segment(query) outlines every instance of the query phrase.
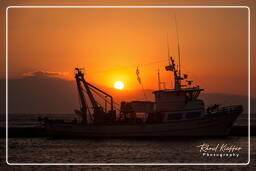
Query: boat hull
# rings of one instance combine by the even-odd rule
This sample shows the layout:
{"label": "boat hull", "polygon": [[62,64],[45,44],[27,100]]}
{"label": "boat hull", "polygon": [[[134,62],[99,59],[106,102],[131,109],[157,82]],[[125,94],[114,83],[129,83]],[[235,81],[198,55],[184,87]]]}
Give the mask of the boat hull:
{"label": "boat hull", "polygon": [[47,133],[49,137],[60,138],[77,138],[100,137],[159,137],[182,136],[224,136],[228,135],[233,124],[236,119],[240,113],[217,113],[215,114],[211,114],[199,119],[190,120],[184,121],[175,121],[167,123],[149,124],[144,123],[142,124],[127,124],[123,125],[119,124],[109,125],[87,125],[66,123],[52,124],[47,125]]}

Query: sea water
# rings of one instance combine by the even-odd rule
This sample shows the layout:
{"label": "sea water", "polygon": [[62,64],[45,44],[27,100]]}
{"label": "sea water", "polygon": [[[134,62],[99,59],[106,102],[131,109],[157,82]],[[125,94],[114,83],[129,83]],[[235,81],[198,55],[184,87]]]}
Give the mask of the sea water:
{"label": "sea water", "polygon": [[[173,137],[167,138],[155,138],[139,139],[135,138],[131,139],[120,138],[110,139],[112,138],[84,139],[75,139],[77,140],[65,139],[33,138],[8,138],[8,163],[75,163],[79,164],[90,163],[137,163],[146,164],[153,163],[157,164],[162,163],[231,163],[248,163],[248,137],[230,136],[227,137],[221,137],[217,138],[209,137],[185,138],[177,138]],[[30,114],[24,115],[17,114],[18,116],[13,115],[9,117],[10,121],[8,126],[20,126],[37,124],[37,119],[38,115],[32,115]],[[1,161],[5,161],[5,153],[6,148],[4,144],[6,140],[4,138],[0,139],[1,144]],[[251,137],[251,158],[255,163],[255,152],[255,137]],[[71,115],[55,115],[54,118],[72,119]],[[239,150],[228,150],[232,148],[241,148]],[[221,149],[220,146],[225,146],[225,150]],[[201,146],[205,146],[204,150],[202,150]],[[243,121],[245,125],[248,122]]]}

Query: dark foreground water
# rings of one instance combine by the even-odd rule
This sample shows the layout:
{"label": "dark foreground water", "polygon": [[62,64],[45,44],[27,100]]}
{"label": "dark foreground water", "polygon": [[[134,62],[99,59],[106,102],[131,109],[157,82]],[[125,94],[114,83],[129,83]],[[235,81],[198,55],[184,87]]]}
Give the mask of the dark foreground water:
{"label": "dark foreground water", "polygon": [[[9,146],[8,151],[8,161],[11,163],[175,163],[210,162],[221,162],[225,163],[229,162],[236,163],[246,163],[248,160],[248,142],[246,137],[230,137],[226,138],[221,138],[215,139],[211,138],[175,139],[138,139],[140,140],[132,139],[97,139],[75,140],[56,140],[44,138],[10,138],[8,141]],[[204,156],[200,151],[199,145],[204,143],[208,144],[211,146],[215,146],[218,144],[227,144],[230,146],[238,146],[242,148],[239,152],[230,153],[228,152],[214,152],[217,154],[237,154],[240,156],[221,156]],[[256,140],[253,137],[251,141]]]}
{"label": "dark foreground water", "polygon": [[[248,137],[240,137],[228,136],[230,137],[218,138],[208,138],[204,137],[198,138],[175,138],[161,139],[157,138],[145,139],[83,139],[79,140],[38,138],[8,138],[8,162],[12,164],[25,163],[75,163],[79,164],[86,163],[169,163],[248,163]],[[227,170],[239,170],[243,167],[243,170],[255,170],[256,157],[255,150],[255,137],[251,137],[251,162],[249,167],[247,166],[192,166],[177,166],[173,167],[167,166],[109,166],[51,166],[9,166],[4,163],[5,159],[5,139],[0,139],[1,147],[1,162],[0,170],[12,170],[12,168],[26,170],[36,169],[47,170],[70,170],[77,169],[82,170],[87,168],[94,170],[146,170],[150,169],[155,170],[210,170],[214,169]],[[10,125],[30,125],[36,123],[36,117],[23,116],[10,121]],[[200,152],[200,145],[207,144],[211,147],[215,147],[219,144],[217,151],[209,151],[205,153]],[[227,147],[237,147],[242,148],[238,151],[220,151],[220,145]],[[22,122],[30,120],[28,118],[32,120],[31,122]],[[216,156],[210,156],[211,154]]]}
{"label": "dark foreground water", "polygon": [[[179,139],[95,139],[73,140],[56,140],[44,138],[10,138],[8,141],[8,162],[13,164],[22,163],[207,163],[246,163],[248,160],[248,141],[247,137],[228,137],[226,138],[201,138]],[[199,151],[198,145],[203,143],[206,143],[212,146],[216,146],[218,144],[236,145],[242,148],[240,151],[235,153],[240,155],[237,157],[218,157],[214,156],[210,157],[204,156]],[[251,140],[252,144],[251,151],[251,164],[250,169],[256,169],[255,162],[255,142],[256,138],[252,136]],[[110,166],[95,166],[89,168],[100,169],[120,170],[125,168],[120,166],[110,169]],[[1,146],[1,160],[5,161],[5,150],[4,146]],[[205,170],[206,166],[197,166],[195,170],[201,169]],[[169,170],[170,170],[170,166],[162,166],[159,168]],[[149,169],[154,169],[158,168],[157,166],[145,166]],[[186,166],[179,166],[177,168],[186,170]],[[232,169],[231,170],[235,169],[235,166],[231,166],[224,170]],[[5,143],[5,139],[0,139],[2,145]],[[39,168],[39,166],[29,166],[29,168]],[[79,168],[88,168],[87,166],[79,166]],[[11,168],[6,166],[1,166],[6,169]],[[64,168],[73,168],[75,167],[67,166]],[[20,166],[16,166],[16,168],[25,168]],[[211,168],[220,168],[215,166],[211,166]],[[221,154],[225,154],[225,152],[220,152]]]}

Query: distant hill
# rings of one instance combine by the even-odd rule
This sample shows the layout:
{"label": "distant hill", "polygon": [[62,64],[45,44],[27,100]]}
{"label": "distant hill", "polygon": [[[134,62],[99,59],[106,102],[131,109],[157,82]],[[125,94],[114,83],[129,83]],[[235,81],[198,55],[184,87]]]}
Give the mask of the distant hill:
{"label": "distant hill", "polygon": [[[19,79],[13,79],[9,80],[9,113],[73,113],[73,109],[79,108],[79,104],[78,95],[75,82],[56,78],[46,77],[26,77]],[[238,104],[242,104],[244,107],[244,113],[247,113],[247,97],[243,96],[226,94],[214,94],[202,93],[199,97],[205,101],[206,106],[214,104],[221,104],[225,105]],[[98,86],[102,89],[112,94],[116,102],[119,103],[123,100],[129,101],[130,100],[145,100],[144,94],[141,90],[129,91],[120,91],[109,88]],[[1,113],[5,113],[5,80],[0,80],[1,100],[0,98],[1,109]],[[147,99],[153,101],[154,99],[152,92],[152,90],[145,90],[145,92]],[[255,98],[251,100],[254,105],[251,105],[252,109],[251,110],[252,113],[256,113],[256,100]]]}
{"label": "distant hill", "polygon": [[[43,78],[31,77],[26,78],[9,80],[9,87],[8,85],[9,94],[8,98],[9,102],[9,113],[65,113],[69,113],[73,111],[74,107],[78,106],[78,101],[76,89],[75,85],[73,82],[61,79],[44,77]],[[3,84],[1,80],[1,87]],[[2,103],[2,97],[1,99],[1,105]]]}

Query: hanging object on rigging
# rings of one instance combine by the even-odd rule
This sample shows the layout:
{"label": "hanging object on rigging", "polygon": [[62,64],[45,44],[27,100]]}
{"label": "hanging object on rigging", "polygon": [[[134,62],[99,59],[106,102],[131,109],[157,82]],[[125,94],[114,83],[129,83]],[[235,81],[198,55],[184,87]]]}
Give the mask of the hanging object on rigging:
{"label": "hanging object on rigging", "polygon": [[137,81],[138,81],[140,85],[141,83],[141,79],[139,75],[140,73],[137,65],[136,73],[137,77]]}
{"label": "hanging object on rigging", "polygon": [[142,84],[141,79],[139,75],[140,74],[138,66],[137,67],[136,71],[137,79],[138,83],[140,84],[144,95],[144,97],[147,101],[147,96],[146,95]]}

